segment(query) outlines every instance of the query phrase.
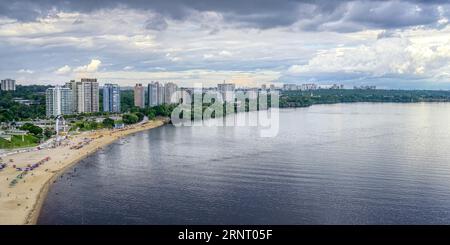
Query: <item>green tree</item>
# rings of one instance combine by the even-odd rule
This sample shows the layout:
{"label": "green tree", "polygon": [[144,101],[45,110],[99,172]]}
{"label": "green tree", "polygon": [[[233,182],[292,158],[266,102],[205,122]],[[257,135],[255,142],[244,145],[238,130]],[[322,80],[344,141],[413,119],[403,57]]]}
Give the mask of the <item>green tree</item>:
{"label": "green tree", "polygon": [[138,120],[139,122],[143,120],[145,116],[144,114],[140,112],[135,112],[137,113],[133,113],[138,117]]}
{"label": "green tree", "polygon": [[115,124],[114,120],[110,118],[105,118],[102,123],[105,128],[113,128]]}
{"label": "green tree", "polygon": [[94,120],[89,122],[89,126],[90,130],[95,130],[99,128],[99,123],[98,123]]}
{"label": "green tree", "polygon": [[153,109],[149,109],[147,112],[147,116],[149,119],[150,120],[154,119],[156,116],[156,111]]}
{"label": "green tree", "polygon": [[9,111],[11,110],[4,109],[2,110],[0,110],[0,122],[10,122],[14,120],[14,115]]}
{"label": "green tree", "polygon": [[132,90],[124,90],[126,91],[121,91],[120,96],[121,108],[122,112],[129,112],[134,105],[134,95]]}
{"label": "green tree", "polygon": [[49,138],[53,135],[57,133],[53,130],[49,128],[45,128],[44,132],[44,136],[48,139]]}
{"label": "green tree", "polygon": [[126,124],[133,124],[138,122],[139,118],[134,114],[124,114],[122,117],[123,122]]}
{"label": "green tree", "polygon": [[27,131],[32,134],[36,136],[41,136],[43,132],[43,129],[31,123],[26,123],[19,129]]}

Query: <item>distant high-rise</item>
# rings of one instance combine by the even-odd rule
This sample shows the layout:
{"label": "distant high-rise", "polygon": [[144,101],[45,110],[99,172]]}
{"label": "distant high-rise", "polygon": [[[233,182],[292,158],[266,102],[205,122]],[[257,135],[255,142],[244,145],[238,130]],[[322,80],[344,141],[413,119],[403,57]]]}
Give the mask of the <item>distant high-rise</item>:
{"label": "distant high-rise", "polygon": [[148,96],[148,106],[150,107],[159,105],[158,104],[158,91],[157,86],[158,88],[158,84],[157,82],[155,83],[153,82],[148,84],[148,92],[147,90]]}
{"label": "distant high-rise", "polygon": [[86,113],[99,112],[99,85],[96,79],[89,79],[85,78],[80,80],[82,82],[75,82],[75,92],[77,104],[77,113]]}
{"label": "distant high-rise", "polygon": [[77,84],[81,84],[81,82],[76,82],[75,80],[71,80],[71,81],[66,83],[65,86],[66,87],[71,89],[72,91],[72,107],[73,113],[77,113],[78,111],[78,107],[77,109],[78,103],[78,97],[77,88]]}
{"label": "distant high-rise", "polygon": [[300,86],[296,84],[283,84],[283,90],[288,91],[292,91],[301,89],[300,88]]}
{"label": "distant high-rise", "polygon": [[157,82],[157,87],[158,101],[158,105],[164,104],[165,92],[164,93],[165,89],[165,88],[163,84]]}
{"label": "distant high-rise", "polygon": [[302,84],[301,86],[301,90],[314,90],[318,89],[318,85],[313,83],[309,83],[311,84]]}
{"label": "distant high-rise", "polygon": [[3,79],[5,80],[1,80],[1,90],[4,91],[15,91],[16,89],[16,81],[12,79]]}
{"label": "distant high-rise", "polygon": [[165,93],[164,103],[169,104],[173,103],[177,103],[178,102],[176,97],[175,96],[173,101],[172,98],[172,96],[177,93],[176,92],[178,87],[177,86],[175,83],[170,82],[166,84],[164,89]]}
{"label": "distant high-rise", "polygon": [[141,85],[143,84],[136,84],[134,88],[134,104],[137,108],[138,107],[144,108],[145,106],[145,88]]}
{"label": "distant high-rise", "polygon": [[68,115],[73,114],[73,94],[71,88],[66,87],[55,86],[57,87],[48,88],[46,91],[46,117],[55,117],[59,115]]}
{"label": "distant high-rise", "polygon": [[222,100],[225,102],[229,102],[234,100],[234,98],[235,84],[229,83],[221,83],[223,84],[218,84],[218,91],[222,96]]}
{"label": "distant high-rise", "polygon": [[119,85],[115,84],[105,84],[103,88],[103,110],[104,112],[108,112],[119,113],[120,111],[120,89]]}

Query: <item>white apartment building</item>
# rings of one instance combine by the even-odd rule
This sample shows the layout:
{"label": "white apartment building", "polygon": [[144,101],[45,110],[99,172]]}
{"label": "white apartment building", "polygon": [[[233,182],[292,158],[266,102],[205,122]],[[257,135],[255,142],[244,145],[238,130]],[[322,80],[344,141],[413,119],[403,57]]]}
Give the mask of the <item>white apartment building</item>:
{"label": "white apartment building", "polygon": [[83,78],[80,82],[76,84],[76,88],[75,92],[77,97],[77,113],[88,113],[99,112],[99,84],[96,79]]}
{"label": "white apartment building", "polygon": [[5,80],[1,80],[1,90],[4,91],[15,91],[16,89],[16,81],[12,79],[3,79]]}
{"label": "white apartment building", "polygon": [[48,88],[46,91],[46,117],[55,117],[59,115],[68,115],[73,114],[74,110],[73,109],[73,94],[71,88],[66,87],[55,86],[57,87]]}
{"label": "white apartment building", "polygon": [[175,95],[172,101],[172,97],[175,93],[176,94],[178,87],[175,83],[169,82],[170,83],[166,83],[164,89],[165,94],[164,97],[164,103],[169,104],[173,103],[177,103],[178,100],[176,96]]}

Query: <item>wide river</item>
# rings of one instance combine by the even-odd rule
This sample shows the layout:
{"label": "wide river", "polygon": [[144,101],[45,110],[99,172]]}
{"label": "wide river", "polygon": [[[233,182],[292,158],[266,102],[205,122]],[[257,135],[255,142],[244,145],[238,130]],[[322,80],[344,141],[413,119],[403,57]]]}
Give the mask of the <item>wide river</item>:
{"label": "wide river", "polygon": [[260,137],[260,127],[176,127],[169,125],[130,136],[114,143],[87,158],[68,171],[52,186],[44,205],[38,223],[43,224],[450,224],[450,103],[391,104],[387,103],[359,103],[353,104],[318,105],[306,108],[280,110],[280,126],[278,136],[270,138]]}

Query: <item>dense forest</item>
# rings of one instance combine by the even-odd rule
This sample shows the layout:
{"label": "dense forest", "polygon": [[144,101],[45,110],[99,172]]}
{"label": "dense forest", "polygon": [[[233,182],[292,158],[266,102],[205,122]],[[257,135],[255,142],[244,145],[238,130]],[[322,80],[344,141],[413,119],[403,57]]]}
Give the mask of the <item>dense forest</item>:
{"label": "dense forest", "polygon": [[[19,85],[16,87],[16,91],[0,91],[0,122],[6,122],[17,121],[26,119],[43,118],[45,117],[45,90],[51,86],[42,86],[38,85],[24,86]],[[34,101],[35,104],[29,105],[25,105],[14,101],[14,99],[21,99]]]}
{"label": "dense forest", "polygon": [[306,107],[315,104],[347,103],[356,102],[383,102],[402,103],[425,102],[450,102],[450,91],[413,90],[348,90],[344,89],[340,90],[330,89],[321,89],[323,90],[305,91],[286,91],[281,94],[280,99],[280,107]]}

